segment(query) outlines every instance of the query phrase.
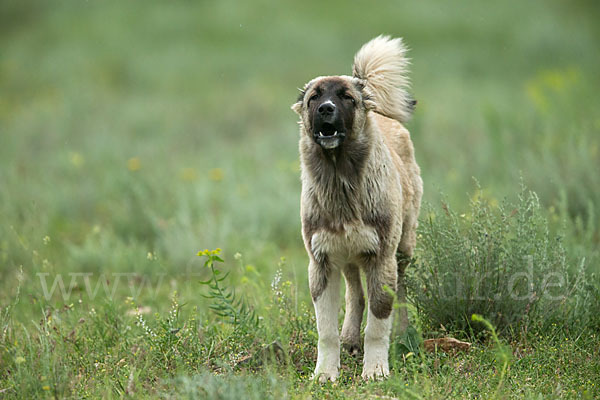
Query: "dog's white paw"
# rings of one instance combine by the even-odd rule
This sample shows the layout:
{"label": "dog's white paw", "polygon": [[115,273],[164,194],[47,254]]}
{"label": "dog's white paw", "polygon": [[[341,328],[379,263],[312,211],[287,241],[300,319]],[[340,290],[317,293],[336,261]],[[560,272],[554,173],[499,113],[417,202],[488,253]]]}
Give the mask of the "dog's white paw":
{"label": "dog's white paw", "polygon": [[340,345],[339,340],[336,335],[333,340],[327,340],[322,337],[319,338],[317,362],[313,376],[313,379],[317,379],[321,383],[325,383],[328,381],[335,382],[339,375],[340,363]]}
{"label": "dog's white paw", "polygon": [[388,349],[388,342],[386,339],[378,340],[371,340],[367,337],[365,340],[365,350],[363,362],[363,367],[362,378],[365,380],[380,380],[386,378],[389,374]]}
{"label": "dog's white paw", "polygon": [[362,379],[366,381],[371,380],[381,380],[387,378],[389,375],[389,368],[387,360],[384,362],[381,361],[377,362],[366,362],[363,368]]}
{"label": "dog's white paw", "polygon": [[327,381],[335,382],[339,376],[339,368],[336,366],[329,366],[328,368],[317,366],[312,377],[313,380],[316,379],[322,384],[327,383]]}
{"label": "dog's white paw", "polygon": [[381,380],[385,378],[389,375],[388,350],[386,344],[380,344],[366,343],[365,348],[365,354],[363,362],[363,371],[361,375],[364,381],[373,380]]}

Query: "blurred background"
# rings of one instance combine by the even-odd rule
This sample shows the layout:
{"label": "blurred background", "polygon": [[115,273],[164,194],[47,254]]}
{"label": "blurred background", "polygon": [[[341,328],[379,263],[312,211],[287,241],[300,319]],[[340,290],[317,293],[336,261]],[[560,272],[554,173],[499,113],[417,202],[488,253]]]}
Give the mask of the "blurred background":
{"label": "blurred background", "polygon": [[[220,247],[239,290],[258,301],[285,257],[283,276],[306,288],[306,257],[300,237],[298,135],[297,117],[289,108],[303,84],[317,75],[350,74],[353,56],[363,43],[382,33],[403,37],[411,50],[413,93],[419,104],[409,124],[425,186],[425,201],[438,206],[442,192],[453,209],[462,210],[473,196],[484,196],[493,202],[518,195],[521,180],[538,194],[554,226],[573,225],[572,250],[578,254],[588,254],[598,246],[597,216],[600,209],[600,21],[600,5],[590,0],[410,2],[382,1],[376,3],[236,1],[161,1],[2,1],[0,9],[0,297],[3,304],[12,297],[21,265],[28,302],[22,302],[23,316],[33,313],[42,297],[37,273],[59,274],[133,272],[150,276],[167,274],[158,296],[141,292],[142,301],[158,308],[168,308],[167,294],[177,289],[186,301],[201,302],[193,276],[203,276],[197,250]],[[120,296],[129,296],[125,286]]]}

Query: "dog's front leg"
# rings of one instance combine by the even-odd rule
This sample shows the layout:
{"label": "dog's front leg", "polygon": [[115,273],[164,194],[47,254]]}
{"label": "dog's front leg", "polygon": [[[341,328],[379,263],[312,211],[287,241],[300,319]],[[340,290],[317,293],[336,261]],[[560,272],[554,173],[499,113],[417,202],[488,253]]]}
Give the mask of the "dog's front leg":
{"label": "dog's front leg", "polygon": [[[367,324],[365,330],[364,355],[362,378],[366,380],[383,378],[389,375],[388,355],[392,322],[392,309],[394,297],[388,290],[396,291],[396,261],[392,258],[381,263],[377,263],[366,270],[368,289],[368,309]],[[387,291],[384,286],[389,287]]]}
{"label": "dog's front leg", "polygon": [[339,375],[340,359],[340,342],[338,329],[339,296],[340,274],[340,269],[331,267],[325,263],[319,263],[312,261],[309,265],[309,283],[314,306],[315,308],[318,336],[318,353],[317,362],[313,378],[318,378],[321,383],[325,383],[328,380],[335,381]]}
{"label": "dog's front leg", "polygon": [[364,296],[361,282],[360,271],[357,265],[347,264],[342,271],[346,282],[345,302],[346,306],[344,319],[341,336],[343,345],[351,355],[357,355],[360,351],[362,347],[360,341],[361,337],[360,332],[365,304]]}

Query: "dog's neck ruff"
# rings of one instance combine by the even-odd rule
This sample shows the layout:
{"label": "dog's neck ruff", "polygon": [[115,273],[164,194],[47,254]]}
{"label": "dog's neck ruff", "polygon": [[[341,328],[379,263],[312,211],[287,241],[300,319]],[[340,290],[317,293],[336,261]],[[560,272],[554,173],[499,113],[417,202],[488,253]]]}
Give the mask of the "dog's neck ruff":
{"label": "dog's neck ruff", "polygon": [[372,151],[372,144],[367,140],[357,140],[353,138],[344,142],[340,147],[329,150],[323,149],[313,141],[307,140],[303,143],[305,151],[302,151],[302,167],[309,181],[303,183],[311,187],[317,203],[325,214],[329,216],[329,220],[340,224],[361,219],[362,214],[361,189],[363,184],[364,170]]}

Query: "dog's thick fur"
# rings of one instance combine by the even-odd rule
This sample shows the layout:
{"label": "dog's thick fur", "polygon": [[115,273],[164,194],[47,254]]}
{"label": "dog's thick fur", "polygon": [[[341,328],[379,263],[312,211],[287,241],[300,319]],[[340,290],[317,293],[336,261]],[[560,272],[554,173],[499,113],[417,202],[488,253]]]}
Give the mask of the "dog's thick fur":
{"label": "dog's thick fur", "polygon": [[[301,116],[300,148],[302,189],[301,206],[302,234],[309,257],[309,285],[316,313],[319,338],[317,363],[314,374],[321,381],[334,380],[339,376],[340,358],[340,340],[338,330],[339,294],[340,274],[346,278],[346,312],[341,335],[344,345],[353,355],[361,351],[360,330],[365,305],[360,270],[366,275],[369,307],[365,331],[363,369],[362,377],[366,379],[381,378],[389,375],[388,360],[389,338],[391,332],[393,297],[386,288],[396,291],[400,304],[405,302],[404,270],[415,249],[417,221],[422,193],[422,182],[409,133],[402,124],[409,118],[415,103],[408,94],[406,50],[401,40],[379,36],[363,46],[354,59],[353,76],[332,76],[315,78],[306,84],[297,102],[291,108]],[[398,324],[401,331],[408,325],[406,308],[401,306]],[[328,130],[325,135],[316,129]]]}

